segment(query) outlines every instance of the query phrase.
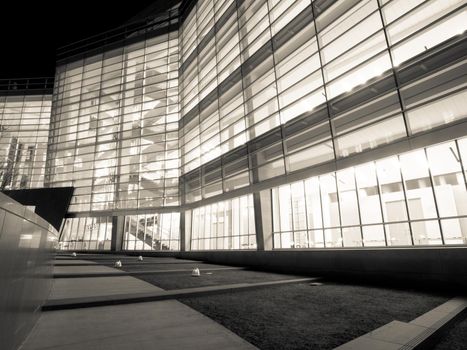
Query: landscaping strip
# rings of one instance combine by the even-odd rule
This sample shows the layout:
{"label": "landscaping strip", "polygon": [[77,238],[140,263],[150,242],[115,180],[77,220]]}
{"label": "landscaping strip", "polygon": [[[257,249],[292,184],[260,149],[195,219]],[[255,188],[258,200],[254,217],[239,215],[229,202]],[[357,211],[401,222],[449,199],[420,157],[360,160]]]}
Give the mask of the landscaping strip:
{"label": "landscaping strip", "polygon": [[441,291],[413,289],[403,289],[345,284],[321,280],[322,285],[307,283],[282,285],[254,290],[240,290],[235,293],[230,293],[206,296],[198,296],[179,298],[180,301],[218,322],[262,350],[289,349],[332,349],[396,319],[407,322],[445,302],[451,298],[450,291]]}

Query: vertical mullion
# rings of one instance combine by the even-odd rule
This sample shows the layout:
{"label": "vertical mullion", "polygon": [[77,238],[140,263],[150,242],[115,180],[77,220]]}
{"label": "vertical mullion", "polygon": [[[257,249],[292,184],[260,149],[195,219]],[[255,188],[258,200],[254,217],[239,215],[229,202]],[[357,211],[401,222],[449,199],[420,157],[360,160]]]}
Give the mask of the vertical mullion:
{"label": "vertical mullion", "polygon": [[408,207],[407,191],[403,174],[402,169],[400,165],[400,155],[395,156],[397,157],[398,162],[400,175],[403,192],[406,209],[408,221],[410,237],[412,246],[414,246],[413,232],[411,222],[409,206]]}
{"label": "vertical mullion", "polygon": [[466,170],[463,163],[462,155],[460,151],[459,142],[459,140],[454,140],[454,142],[456,146],[457,154],[459,158],[460,167],[461,169],[462,175],[464,179],[464,184],[467,191],[467,183]]}
{"label": "vertical mullion", "polygon": [[387,234],[385,222],[383,204],[382,194],[381,187],[381,183],[380,185],[377,169],[377,165],[375,161],[373,161],[374,167],[374,174],[376,179],[376,183],[378,191],[378,197],[380,206],[381,218],[385,242],[385,246],[388,246]]}
{"label": "vertical mullion", "polygon": [[310,243],[309,245],[310,239],[309,232],[308,213],[307,194],[305,180],[301,180],[303,187],[303,191],[305,207],[305,220],[306,230],[307,244],[307,248],[310,248]]}
{"label": "vertical mullion", "polygon": [[405,107],[401,92],[400,91],[400,84],[397,73],[396,71],[391,49],[392,47],[389,40],[387,29],[382,11],[382,7],[381,0],[377,0],[377,4],[378,10],[380,17],[387,48],[388,55],[391,63],[391,68],[393,76],[395,81],[397,94],[406,131],[406,135],[409,136],[411,135],[411,131],[409,123],[407,116],[405,112]]}
{"label": "vertical mullion", "polygon": [[428,159],[427,150],[426,148],[423,149],[424,153],[425,159],[427,163],[427,167],[431,186],[434,201],[437,218],[437,222],[439,227],[441,239],[442,241],[442,245],[445,245],[444,238],[442,232],[439,210],[436,196],[435,187],[435,186]]}
{"label": "vertical mullion", "polygon": [[361,239],[361,243],[363,247],[365,246],[364,243],[364,239],[363,234],[361,213],[360,206],[360,199],[357,182],[356,177],[355,167],[353,167],[353,174],[355,190],[357,202],[357,206],[359,221],[359,226]]}
{"label": "vertical mullion", "polygon": [[321,185],[320,176],[317,176],[318,182],[318,188],[320,203],[320,210],[322,222],[321,227],[322,225],[323,241],[323,247],[326,248],[326,242],[325,227],[324,220],[323,205],[322,196]]}
{"label": "vertical mullion", "polygon": [[328,120],[331,139],[333,147],[334,163],[337,159],[337,146],[336,148],[337,140],[333,128],[333,124],[331,119],[331,109],[330,104],[328,99],[327,88],[327,84],[325,78],[323,67],[324,67],[321,51],[321,47],[318,34],[318,30],[316,22],[316,17],[315,10],[313,4],[311,4],[312,11],[313,15],[313,22],[315,30],[315,34],[319,60],[320,64],[320,70],[321,74],[325,100],[326,100],[326,108],[328,115]]}

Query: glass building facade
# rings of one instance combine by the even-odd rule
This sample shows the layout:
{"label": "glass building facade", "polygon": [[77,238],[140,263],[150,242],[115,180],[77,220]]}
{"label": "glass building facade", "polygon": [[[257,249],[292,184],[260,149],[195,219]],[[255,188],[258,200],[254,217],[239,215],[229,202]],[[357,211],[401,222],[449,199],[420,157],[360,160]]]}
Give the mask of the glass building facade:
{"label": "glass building facade", "polygon": [[80,218],[69,218],[65,219],[61,229],[59,247],[63,250],[110,250],[111,246],[112,224],[112,217],[84,217]]}
{"label": "glass building facade", "polygon": [[75,190],[69,212],[92,212],[113,209],[171,206],[179,204],[178,184],[179,170],[178,143],[178,42],[177,33],[170,33],[69,64],[57,67],[51,121],[47,185],[51,187],[74,186]]}
{"label": "glass building facade", "polygon": [[180,213],[162,213],[160,214],[148,214],[125,216],[123,250],[180,250],[180,235],[179,233]]}
{"label": "glass building facade", "polygon": [[165,33],[147,34],[138,40],[58,64],[54,89],[46,179],[46,187],[75,186],[75,191],[62,235],[69,249],[109,249],[119,236],[122,250],[195,250],[381,247],[467,244],[466,174],[467,98],[467,13],[465,0],[307,0],[289,1],[267,0],[202,0],[182,2]]}
{"label": "glass building facade", "polygon": [[0,160],[1,164],[0,173],[0,190],[13,190],[39,188],[44,187],[45,169],[52,95],[22,95],[10,95],[0,96]]}
{"label": "glass building facade", "polygon": [[[179,206],[178,180],[179,176],[178,124],[179,114],[178,91],[178,32],[173,32],[57,67],[53,109],[51,120],[51,136],[49,147],[47,187],[71,186],[75,188],[69,212],[81,214],[82,225],[74,224],[65,238],[82,245],[80,249],[110,249],[111,217],[104,219],[107,226],[99,231],[98,243],[105,242],[102,247],[93,243],[93,230],[96,212],[108,213],[114,210],[174,206]],[[125,249],[145,249],[144,239],[137,245],[128,236],[125,240]],[[178,238],[171,238],[168,247],[178,250]],[[74,244],[69,244],[68,249],[77,249]],[[79,219],[69,219],[70,223]],[[89,244],[81,243],[90,240]]]}
{"label": "glass building facade", "polygon": [[181,109],[181,156],[185,187],[185,201],[191,202],[331,161],[337,160],[422,133],[465,117],[465,80],[466,67],[463,55],[467,14],[464,1],[366,1],[307,1],[199,1],[181,28],[181,75],[180,93]]}
{"label": "glass building facade", "polygon": [[345,169],[285,185],[273,189],[274,248],[283,248],[392,246],[458,244],[467,244],[467,199],[465,162],[467,155],[467,137],[405,153],[376,160]]}
{"label": "glass building facade", "polygon": [[209,250],[214,249],[218,250],[239,249],[255,249],[257,246],[255,231],[255,221],[252,194],[216,203],[197,208],[192,211],[187,211],[188,221],[191,224],[188,232],[191,238],[190,243],[190,250]]}

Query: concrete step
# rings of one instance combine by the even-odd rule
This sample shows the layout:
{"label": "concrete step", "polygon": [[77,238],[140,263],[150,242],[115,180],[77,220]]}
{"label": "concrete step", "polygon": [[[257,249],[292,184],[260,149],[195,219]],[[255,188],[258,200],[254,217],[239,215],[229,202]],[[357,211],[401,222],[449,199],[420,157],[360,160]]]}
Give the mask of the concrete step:
{"label": "concrete step", "polygon": [[[105,272],[96,272],[70,273],[62,272],[53,274],[53,278],[73,278],[96,277],[121,276],[146,275],[154,274],[171,273],[178,273],[187,272],[191,273],[192,269],[172,269],[170,270],[152,270],[130,271],[126,271],[120,270]],[[202,272],[209,271],[213,271],[236,270],[243,270],[246,268],[240,267],[220,267],[218,268],[204,268]]]}
{"label": "concrete step", "polygon": [[271,286],[298,283],[305,283],[315,281],[319,278],[302,278],[298,279],[293,279],[255,283],[242,283],[214,286],[191,288],[163,291],[109,295],[92,297],[58,299],[46,301],[41,310],[45,311],[82,308],[91,307],[135,303],[155,301],[165,300],[191,296],[208,295],[260,288]]}
{"label": "concrete step", "polygon": [[467,307],[467,298],[459,297],[454,298],[417,318],[408,323],[395,320],[375,330],[355,339],[336,348],[340,350],[393,350],[397,349],[404,350],[416,349],[426,345],[436,336],[448,327]]}

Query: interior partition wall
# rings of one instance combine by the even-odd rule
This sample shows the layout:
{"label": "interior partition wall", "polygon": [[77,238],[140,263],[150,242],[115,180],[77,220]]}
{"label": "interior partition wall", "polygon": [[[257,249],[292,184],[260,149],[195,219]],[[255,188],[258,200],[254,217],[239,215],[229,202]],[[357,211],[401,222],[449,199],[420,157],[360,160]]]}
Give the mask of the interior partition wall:
{"label": "interior partition wall", "polygon": [[44,186],[45,169],[52,95],[12,95],[0,96],[0,190],[13,190],[39,188]]}

